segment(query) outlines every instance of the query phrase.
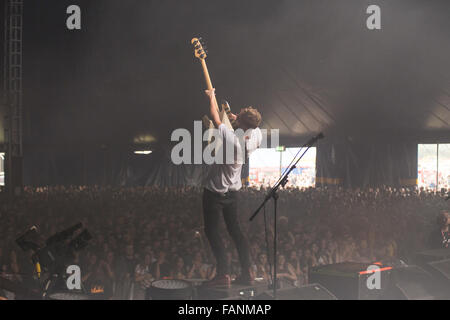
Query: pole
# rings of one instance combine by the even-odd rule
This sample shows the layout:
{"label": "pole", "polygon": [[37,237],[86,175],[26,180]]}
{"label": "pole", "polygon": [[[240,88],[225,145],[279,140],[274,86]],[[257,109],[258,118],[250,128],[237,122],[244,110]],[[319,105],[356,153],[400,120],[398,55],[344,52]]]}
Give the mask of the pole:
{"label": "pole", "polygon": [[436,172],[436,192],[438,192],[439,180],[439,144],[437,144],[436,162],[436,168],[437,168]]}
{"label": "pole", "polygon": [[278,299],[277,298],[277,208],[278,194],[274,194],[273,198],[274,200],[274,264],[273,285],[273,292],[274,300]]}
{"label": "pole", "polygon": [[[319,140],[324,138],[324,136],[321,132],[320,134],[312,138],[301,148],[288,167],[289,167],[271,189],[269,193],[266,196],[262,203],[249,219],[251,221],[255,218],[260,211],[270,199],[274,199],[274,265],[273,284],[274,300],[277,296],[277,236],[277,204],[278,196],[277,192],[280,187],[284,187],[288,181],[289,174],[295,169],[298,163],[313,145]],[[306,146],[306,149],[301,156],[297,159],[297,157]]]}
{"label": "pole", "polygon": [[280,163],[279,174],[281,177],[282,171],[282,152],[280,152]]}

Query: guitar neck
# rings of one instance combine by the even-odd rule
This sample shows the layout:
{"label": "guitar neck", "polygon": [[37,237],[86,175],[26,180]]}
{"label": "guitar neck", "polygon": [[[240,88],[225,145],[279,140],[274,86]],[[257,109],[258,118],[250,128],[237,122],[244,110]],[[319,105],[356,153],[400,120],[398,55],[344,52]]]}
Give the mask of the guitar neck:
{"label": "guitar neck", "polygon": [[[229,116],[230,111],[222,110],[223,111],[220,110],[218,105],[216,96],[214,96],[214,100],[218,113],[219,111],[219,116],[221,119],[222,123],[224,123],[228,128],[233,129],[233,126],[230,121]],[[204,59],[200,59],[207,87],[208,90],[212,90],[214,88],[209,73],[205,59],[203,58]],[[206,127],[210,127],[213,126],[212,122],[206,117],[207,118],[203,121],[208,124]],[[209,120],[209,125],[208,123]]]}
{"label": "guitar neck", "polygon": [[[210,77],[206,62],[204,59],[200,61],[201,62],[205,79],[207,87],[208,90],[212,90],[213,88],[212,82]],[[218,111],[220,111],[219,110],[216,97],[214,97]]]}
{"label": "guitar neck", "polygon": [[[202,67],[207,87],[208,90],[213,90],[213,87],[205,59],[207,58],[207,51],[203,48],[204,44],[202,43],[201,38],[192,38],[191,43],[194,47],[194,53],[195,57],[199,59],[201,62]],[[227,114],[225,110],[221,111],[219,109],[216,96],[214,94],[214,99],[211,103],[215,103],[216,108],[222,123],[226,125],[228,128],[233,129]],[[211,129],[215,126],[213,123],[206,115],[202,118],[206,128]],[[207,142],[211,142],[211,131],[209,132],[210,136]]]}

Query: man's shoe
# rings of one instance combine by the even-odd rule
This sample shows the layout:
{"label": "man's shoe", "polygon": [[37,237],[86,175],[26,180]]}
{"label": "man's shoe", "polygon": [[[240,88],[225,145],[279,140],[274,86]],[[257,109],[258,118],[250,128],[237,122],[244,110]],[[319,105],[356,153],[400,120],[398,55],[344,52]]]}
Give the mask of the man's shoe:
{"label": "man's shoe", "polygon": [[217,276],[213,279],[202,284],[202,287],[212,287],[225,286],[230,287],[231,283],[231,279],[229,275],[224,275],[222,276]]}

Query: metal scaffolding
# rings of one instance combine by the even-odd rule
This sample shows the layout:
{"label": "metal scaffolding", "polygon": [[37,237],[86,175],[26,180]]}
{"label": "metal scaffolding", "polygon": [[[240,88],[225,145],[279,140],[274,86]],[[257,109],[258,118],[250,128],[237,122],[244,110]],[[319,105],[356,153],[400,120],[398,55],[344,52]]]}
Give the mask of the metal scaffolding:
{"label": "metal scaffolding", "polygon": [[4,39],[4,83],[5,120],[4,118],[6,151],[5,177],[6,187],[12,195],[20,192],[23,183],[22,179],[23,139],[22,116],[23,103],[22,90],[22,47],[23,25],[23,0],[5,0],[4,23],[4,28],[5,32]]}

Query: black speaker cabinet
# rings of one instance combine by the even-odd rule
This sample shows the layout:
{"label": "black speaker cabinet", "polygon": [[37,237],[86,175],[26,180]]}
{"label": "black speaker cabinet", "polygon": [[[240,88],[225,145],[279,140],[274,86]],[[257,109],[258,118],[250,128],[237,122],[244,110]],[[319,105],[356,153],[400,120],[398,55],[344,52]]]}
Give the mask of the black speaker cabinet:
{"label": "black speaker cabinet", "polygon": [[428,250],[417,253],[416,254],[415,261],[417,261],[417,264],[422,266],[428,263],[435,261],[440,261],[448,259],[450,259],[450,248],[443,248],[441,249],[436,249]]}
{"label": "black speaker cabinet", "polygon": [[391,286],[383,298],[389,300],[446,300],[450,299],[449,285],[425,270],[417,266],[408,266],[406,267],[393,270],[391,277]]}
{"label": "black speaker cabinet", "polygon": [[[374,264],[350,262],[345,262],[336,264],[320,266],[312,268],[309,273],[309,281],[320,284],[326,288],[340,300],[376,300],[381,298],[385,291],[389,287],[391,267],[379,264]],[[373,280],[374,275],[379,277],[378,287],[371,285]],[[377,271],[367,270],[371,266],[375,266]]]}
{"label": "black speaker cabinet", "polygon": [[435,261],[428,263],[429,267],[428,270],[436,277],[445,282],[450,286],[450,259],[446,259],[446,260]]}
{"label": "black speaker cabinet", "polygon": [[[338,300],[335,296],[325,288],[319,284],[313,284],[297,288],[293,288],[281,289],[277,291],[277,300]],[[273,300],[273,291],[269,290],[256,297],[255,300]]]}

